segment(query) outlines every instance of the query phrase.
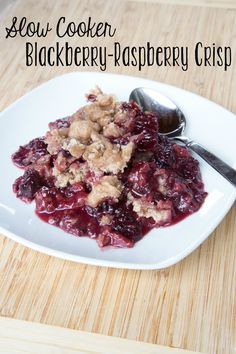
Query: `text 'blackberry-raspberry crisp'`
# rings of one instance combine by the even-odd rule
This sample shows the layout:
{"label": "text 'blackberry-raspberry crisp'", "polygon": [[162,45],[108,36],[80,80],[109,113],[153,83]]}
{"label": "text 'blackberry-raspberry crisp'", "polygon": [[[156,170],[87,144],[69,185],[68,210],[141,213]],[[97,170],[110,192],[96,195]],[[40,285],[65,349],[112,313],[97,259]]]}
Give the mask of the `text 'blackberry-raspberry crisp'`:
{"label": "text 'blackberry-raspberry crisp'", "polygon": [[115,247],[131,247],[154,227],[168,226],[197,211],[201,206],[207,194],[204,189],[198,161],[191,156],[187,149],[176,144],[158,134],[158,115],[151,112],[142,112],[141,108],[135,103],[118,102],[114,96],[105,94],[98,88],[86,96],[89,103],[69,117],[49,123],[49,129],[44,137],[37,138],[22,146],[12,156],[13,163],[24,170],[23,176],[17,178],[13,186],[13,190],[18,198],[28,203],[34,200],[36,205],[36,214],[44,221],[76,236],[87,236],[95,239],[100,247],[111,245]]}

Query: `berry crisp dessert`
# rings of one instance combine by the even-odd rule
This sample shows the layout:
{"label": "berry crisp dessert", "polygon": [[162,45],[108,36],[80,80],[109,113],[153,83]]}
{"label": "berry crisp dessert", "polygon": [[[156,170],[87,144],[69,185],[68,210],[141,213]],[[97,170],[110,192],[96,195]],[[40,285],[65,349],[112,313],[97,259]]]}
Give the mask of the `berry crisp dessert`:
{"label": "berry crisp dessert", "polygon": [[87,236],[96,240],[99,246],[131,247],[153,228],[172,225],[198,210],[202,205],[207,194],[204,189],[198,161],[192,157],[186,148],[174,143],[158,133],[158,115],[152,112],[143,112],[135,102],[120,102],[112,95],[107,95],[97,88],[86,95],[88,103],[71,116],[49,123],[49,129],[43,137],[36,138],[19,148],[12,156],[13,163],[24,170],[24,174],[15,180],[13,190],[17,197],[27,203],[35,202],[37,215],[46,222],[76,236]]}

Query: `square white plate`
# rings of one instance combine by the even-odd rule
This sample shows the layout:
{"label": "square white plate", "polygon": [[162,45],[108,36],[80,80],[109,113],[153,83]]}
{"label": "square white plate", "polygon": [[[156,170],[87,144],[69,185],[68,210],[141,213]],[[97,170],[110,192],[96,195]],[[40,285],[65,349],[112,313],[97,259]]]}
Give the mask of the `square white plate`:
{"label": "square white plate", "polygon": [[12,191],[12,185],[14,181],[23,172],[14,166],[11,160],[11,154],[17,150],[19,146],[24,144],[34,138],[45,134],[49,122],[71,114],[85,103],[84,95],[97,84],[107,93],[114,93],[121,100],[128,100],[130,92],[136,87],[142,86],[152,88],[167,95],[176,102],[186,115],[187,121],[186,135],[195,140],[217,155],[234,168],[236,167],[236,117],[230,112],[210,101],[186,91],[160,83],[139,78],[112,74],[81,72],[75,72],[58,77],[40,86],[18,100],[0,114],[1,133],[0,148],[0,232],[14,240],[34,249],[57,257],[90,264],[123,268],[142,269],[159,269],[172,265],[186,256],[202,243],[218,225],[234,202],[236,195],[236,189],[213,169],[199,158],[203,178],[208,195],[204,204],[198,212],[188,217],[176,225],[164,228],[154,229],[131,249],[99,249],[96,242],[87,238],[77,238],[43,222],[34,214],[34,203],[28,205],[17,199]]}

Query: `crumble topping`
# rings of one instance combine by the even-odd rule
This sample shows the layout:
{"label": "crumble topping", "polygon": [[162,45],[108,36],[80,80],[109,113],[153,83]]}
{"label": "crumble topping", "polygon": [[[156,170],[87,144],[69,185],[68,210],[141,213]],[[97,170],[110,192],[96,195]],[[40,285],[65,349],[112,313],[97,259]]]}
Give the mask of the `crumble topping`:
{"label": "crumble topping", "polygon": [[91,207],[96,207],[103,201],[110,198],[117,202],[119,197],[120,197],[122,190],[122,185],[121,183],[116,176],[103,176],[98,183],[99,184],[93,185],[92,190],[89,194],[86,201],[88,205],[93,206]]}
{"label": "crumble topping", "polygon": [[113,217],[110,215],[103,215],[100,222],[101,225],[110,225],[112,221]]}
{"label": "crumble topping", "polygon": [[161,225],[162,224],[166,224],[170,222],[171,222],[172,216],[172,207],[171,203],[168,202],[170,201],[160,201],[155,204],[153,202],[149,202],[142,198],[138,199],[139,198],[135,198],[130,194],[128,194],[128,200],[132,203],[133,209],[140,217],[151,218],[157,223]]}
{"label": "crumble topping", "polygon": [[78,140],[79,142],[83,144],[87,144],[90,140],[91,142],[91,134],[97,131],[99,131],[100,128],[98,124],[93,122],[89,120],[74,120],[71,124],[68,135],[70,138],[74,138]]}
{"label": "crumble topping", "polygon": [[158,190],[164,195],[166,195],[168,191],[166,180],[167,179],[163,176],[158,176],[157,182],[159,187]]}
{"label": "crumble topping", "polygon": [[60,172],[55,166],[53,169],[53,174],[56,178],[55,185],[60,188],[66,187],[69,183],[71,185],[78,182],[82,182],[88,174],[89,170],[89,169],[88,165],[84,163],[85,164],[72,163],[69,167],[66,171],[67,172]]}
{"label": "crumble topping", "polygon": [[[80,109],[70,118],[71,124],[68,128],[52,129],[46,136],[46,140],[48,152],[53,155],[58,154],[61,160],[60,150],[68,151],[74,158],[83,158],[88,164],[91,169],[95,170],[99,170],[105,173],[111,173],[116,174],[119,172],[123,172],[131,158],[134,150],[134,143],[130,141],[127,145],[113,144],[109,139],[109,137],[117,138],[122,135],[123,129],[114,122],[117,111],[119,115],[120,103],[116,102],[114,96],[103,94],[101,90],[98,88],[91,93],[96,97],[96,101]],[[68,183],[72,184],[78,181],[82,181],[86,175],[78,167],[77,172],[78,176],[72,175],[69,166],[67,172],[57,167],[53,169],[53,174],[56,178],[56,185],[60,187],[65,187]],[[57,156],[56,163],[62,165]]]}
{"label": "crumble topping", "polygon": [[74,157],[79,158],[82,156],[85,150],[85,145],[81,143],[77,140],[73,138],[67,141],[64,141],[62,147],[64,150],[68,150],[70,154]]}
{"label": "crumble topping", "polygon": [[89,165],[98,169],[104,172],[109,173],[117,174],[119,171],[123,172],[127,164],[130,160],[134,149],[134,144],[131,142],[124,146],[114,145],[108,142],[102,145],[101,141],[95,142],[95,152],[94,149],[94,144],[88,147],[83,156],[88,161]]}
{"label": "crumble topping", "polygon": [[47,150],[49,154],[54,155],[58,153],[59,152],[64,141],[66,136],[65,137],[64,132],[63,130],[63,134],[61,134],[60,129],[54,129],[48,132],[47,132],[45,141],[47,145]]}
{"label": "crumble topping", "polygon": [[123,133],[123,129],[118,126],[118,125],[113,122],[110,122],[108,125],[103,127],[103,135],[106,137],[118,137],[122,135]]}

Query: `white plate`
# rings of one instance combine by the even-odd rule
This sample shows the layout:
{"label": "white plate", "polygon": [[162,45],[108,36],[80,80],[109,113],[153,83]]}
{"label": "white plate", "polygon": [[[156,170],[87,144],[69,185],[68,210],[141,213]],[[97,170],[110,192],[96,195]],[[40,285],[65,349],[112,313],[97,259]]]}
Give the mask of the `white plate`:
{"label": "white plate", "polygon": [[58,77],[40,86],[21,98],[0,114],[1,133],[0,148],[0,232],[12,239],[36,250],[55,256],[79,262],[97,265],[123,268],[142,269],[160,269],[176,263],[185,257],[203,242],[218,225],[234,202],[236,195],[236,189],[203,161],[199,159],[206,191],[209,193],[201,209],[181,222],[173,226],[153,230],[131,249],[99,249],[96,242],[87,238],[77,238],[43,222],[34,213],[34,203],[30,205],[25,204],[16,198],[12,191],[13,180],[23,173],[11,163],[11,154],[21,145],[38,136],[44,135],[47,129],[47,123],[72,113],[85,103],[84,94],[98,84],[105,92],[115,93],[120,100],[128,100],[131,90],[137,87],[143,86],[155,89],[167,95],[175,101],[187,116],[187,125],[186,134],[203,145],[235,168],[236,164],[236,141],[235,137],[236,127],[236,118],[233,114],[219,106],[203,98],[175,87],[152,81],[133,77],[99,73],[77,72]]}

